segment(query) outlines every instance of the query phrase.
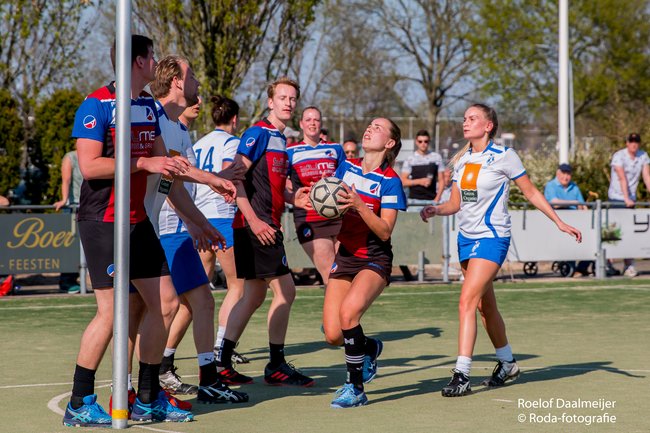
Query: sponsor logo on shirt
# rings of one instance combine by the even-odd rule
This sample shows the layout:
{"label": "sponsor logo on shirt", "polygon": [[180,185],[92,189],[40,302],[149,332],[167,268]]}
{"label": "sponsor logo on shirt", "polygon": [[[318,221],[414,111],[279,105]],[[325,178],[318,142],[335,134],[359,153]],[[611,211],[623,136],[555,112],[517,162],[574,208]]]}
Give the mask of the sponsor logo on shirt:
{"label": "sponsor logo on shirt", "polygon": [[83,120],[84,127],[88,129],[92,129],[96,126],[97,122],[94,116],[90,115],[87,115]]}
{"label": "sponsor logo on shirt", "polygon": [[478,200],[477,182],[479,174],[481,168],[481,164],[468,163],[465,166],[463,174],[460,182],[461,198],[462,202],[477,202]]}
{"label": "sponsor logo on shirt", "polygon": [[153,110],[149,107],[147,106],[145,111],[146,119],[151,122],[152,121],[154,121],[155,117]]}
{"label": "sponsor logo on shirt", "polygon": [[378,195],[380,184],[378,183],[373,183],[375,184],[370,185],[369,192],[374,195]]}
{"label": "sponsor logo on shirt", "polygon": [[493,153],[490,153],[487,160],[485,164],[487,166],[489,166],[494,162],[495,158]]}
{"label": "sponsor logo on shirt", "polygon": [[255,143],[255,138],[253,137],[249,137],[245,143],[246,147],[252,147]]}
{"label": "sponsor logo on shirt", "polygon": [[338,267],[337,263],[335,261],[332,265],[331,269],[331,273],[335,273],[337,271]]}

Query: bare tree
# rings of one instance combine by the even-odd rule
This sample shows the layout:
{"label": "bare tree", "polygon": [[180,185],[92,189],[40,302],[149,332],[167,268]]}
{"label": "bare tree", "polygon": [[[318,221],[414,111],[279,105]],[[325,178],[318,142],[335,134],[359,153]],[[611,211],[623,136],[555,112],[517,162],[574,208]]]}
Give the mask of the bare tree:
{"label": "bare tree", "polygon": [[457,101],[465,98],[475,90],[471,78],[476,71],[479,65],[472,61],[472,45],[468,37],[472,28],[475,15],[471,9],[473,3],[451,0],[368,0],[356,3],[356,7],[366,12],[369,17],[369,25],[374,27],[377,35],[381,35],[396,64],[400,64],[401,79],[417,84],[424,93],[426,99],[427,115],[430,128],[434,129],[441,110]]}

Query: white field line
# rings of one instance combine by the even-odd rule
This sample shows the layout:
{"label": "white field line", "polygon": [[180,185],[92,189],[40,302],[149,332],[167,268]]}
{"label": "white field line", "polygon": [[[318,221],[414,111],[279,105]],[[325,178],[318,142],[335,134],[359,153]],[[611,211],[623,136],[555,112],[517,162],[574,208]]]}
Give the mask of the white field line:
{"label": "white field line", "polygon": [[[607,286],[583,287],[565,286],[538,288],[519,288],[515,289],[507,288],[497,288],[496,293],[522,293],[526,292],[539,293],[571,290],[572,292],[585,291],[622,290],[650,292],[650,285],[631,286],[617,285],[609,285]],[[415,290],[412,292],[391,292],[390,288],[380,295],[381,298],[390,297],[402,297],[432,295],[439,295],[458,294],[459,290],[420,291]],[[27,310],[41,310],[89,308],[96,308],[96,304],[91,304],[66,305],[52,306],[42,306],[0,307],[0,311]],[[296,299],[306,299],[313,298],[320,299],[324,298],[324,294],[310,295],[301,295],[299,291]],[[270,302],[271,300],[267,298],[264,302]]]}
{"label": "white field line", "polygon": [[[48,402],[47,407],[53,412],[58,415],[63,416],[65,411],[59,407],[62,400],[68,398],[71,394],[71,392],[67,392],[62,394],[61,394],[54,397]],[[130,422],[129,427],[142,429],[152,431],[166,433],[182,433],[171,430],[160,429],[143,425],[135,424]],[[109,387],[111,383],[96,387],[99,388]],[[39,384],[42,386],[48,386],[48,384]],[[103,382],[111,382],[109,381],[100,381]],[[53,385],[61,385],[59,384],[50,384]]]}

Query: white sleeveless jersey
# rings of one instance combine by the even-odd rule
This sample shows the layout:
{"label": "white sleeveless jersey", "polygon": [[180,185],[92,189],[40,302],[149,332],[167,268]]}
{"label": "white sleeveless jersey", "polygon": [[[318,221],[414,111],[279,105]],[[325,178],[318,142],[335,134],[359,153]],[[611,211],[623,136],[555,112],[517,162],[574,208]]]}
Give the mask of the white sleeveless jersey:
{"label": "white sleeveless jersey", "polygon": [[[193,147],[197,168],[214,173],[220,172],[223,168],[224,162],[233,162],[239,145],[240,139],[220,129],[215,129],[195,143]],[[236,205],[226,203],[223,197],[215,192],[207,185],[197,184],[195,196],[194,195],[195,204],[208,219],[215,218],[234,218],[236,210]]]}
{"label": "white sleeveless jersey", "polygon": [[[150,174],[147,180],[147,190],[145,198],[145,204],[146,210],[154,228],[159,236],[186,231],[180,218],[166,200],[167,195],[158,192],[158,188],[161,178],[161,174]],[[191,138],[185,126],[179,121],[174,122],[169,119],[160,103],[156,102],[158,113],[161,134],[169,154],[176,152],[181,155],[187,157],[191,164],[196,165],[196,161],[192,149],[192,143]],[[194,197],[196,184],[192,182],[184,182],[184,185],[191,197]]]}
{"label": "white sleeveless jersey", "polygon": [[474,239],[481,238],[487,238],[510,237],[510,231],[511,223],[507,208],[509,196],[510,181],[523,176],[526,172],[520,159],[513,149],[498,145],[490,142],[484,151],[476,153],[469,150],[462,156],[454,168],[453,182],[460,189],[461,205],[460,210],[457,215],[459,230],[465,237]]}

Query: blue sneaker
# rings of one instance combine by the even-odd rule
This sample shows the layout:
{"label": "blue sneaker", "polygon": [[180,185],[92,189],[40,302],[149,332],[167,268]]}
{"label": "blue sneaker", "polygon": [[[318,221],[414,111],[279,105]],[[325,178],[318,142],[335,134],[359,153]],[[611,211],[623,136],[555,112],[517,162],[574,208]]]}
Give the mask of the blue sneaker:
{"label": "blue sneaker", "polygon": [[377,351],[375,357],[373,358],[367,355],[364,358],[363,370],[362,371],[363,383],[365,384],[369,383],[376,377],[378,369],[377,360],[381,354],[383,350],[383,344],[381,340],[375,339],[377,346]]}
{"label": "blue sneaker", "polygon": [[335,396],[331,403],[331,408],[351,408],[365,405],[368,401],[365,391],[357,389],[353,384],[345,383],[340,389],[336,391]]}
{"label": "blue sneaker", "polygon": [[131,415],[131,420],[136,421],[153,421],[176,422],[187,422],[192,421],[194,417],[192,413],[178,408],[171,404],[164,390],[159,392],[158,399],[148,404],[143,403],[137,398],[136,398]]}
{"label": "blue sneaker", "polygon": [[71,427],[112,427],[112,418],[97,402],[97,395],[95,394],[84,396],[83,401],[84,405],[77,409],[73,409],[69,403],[68,403],[63,420],[63,425]]}

